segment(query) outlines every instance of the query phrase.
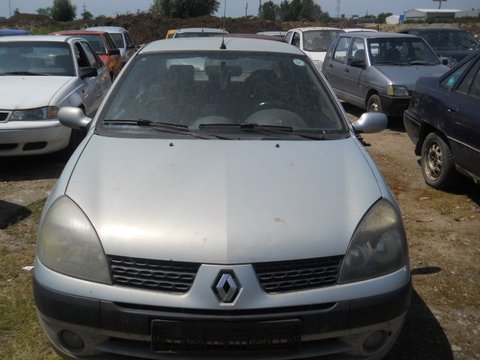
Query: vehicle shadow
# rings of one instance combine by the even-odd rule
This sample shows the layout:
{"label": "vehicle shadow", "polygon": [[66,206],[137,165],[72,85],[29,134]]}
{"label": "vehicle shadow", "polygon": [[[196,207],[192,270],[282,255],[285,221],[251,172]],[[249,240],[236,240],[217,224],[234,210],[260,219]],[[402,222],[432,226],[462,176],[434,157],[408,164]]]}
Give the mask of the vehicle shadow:
{"label": "vehicle shadow", "polygon": [[0,230],[2,230],[13,224],[22,220],[28,217],[32,213],[29,209],[23,206],[6,201],[0,200]]}
{"label": "vehicle shadow", "polygon": [[16,157],[0,158],[0,182],[15,181],[49,179],[58,178],[65,165],[66,161],[55,154],[51,155],[46,155],[23,157]]}
{"label": "vehicle shadow", "polygon": [[[396,342],[391,350],[384,360],[453,360],[454,358],[449,341],[440,324],[428,307],[417,292],[413,289],[412,293],[411,304],[407,314],[404,326]],[[439,267],[426,267],[412,270],[412,275],[415,276],[427,275],[441,271]]]}
{"label": "vehicle shadow", "polygon": [[[480,184],[475,184],[473,180],[463,175],[460,175],[455,185],[450,188],[446,190],[438,190],[443,191],[453,194],[458,195],[463,195],[467,197],[479,208],[474,211],[480,212]],[[418,157],[417,162],[420,172],[421,170],[421,159]],[[429,186],[426,183],[425,186]]]}

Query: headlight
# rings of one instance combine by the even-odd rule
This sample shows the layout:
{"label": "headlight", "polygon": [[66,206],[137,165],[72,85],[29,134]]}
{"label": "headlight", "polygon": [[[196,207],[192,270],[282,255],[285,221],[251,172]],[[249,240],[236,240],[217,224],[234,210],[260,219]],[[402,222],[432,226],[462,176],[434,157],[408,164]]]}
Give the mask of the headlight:
{"label": "headlight", "polygon": [[387,95],[392,96],[409,96],[409,92],[407,87],[404,86],[390,85],[388,86],[387,87]]}
{"label": "headlight", "polygon": [[359,224],[352,238],[340,272],[339,283],[348,283],[381,276],[395,271],[409,264],[406,236],[401,219],[398,213],[391,203],[383,199],[378,202],[368,211]]}
{"label": "headlight", "polygon": [[33,120],[43,120],[56,119],[58,112],[59,108],[55,106],[47,106],[49,107],[35,108],[36,109],[19,110],[13,111],[13,112],[10,118],[11,121],[19,121],[26,120],[24,121]]}
{"label": "headlight", "polygon": [[39,230],[37,245],[37,255],[42,264],[55,271],[70,276],[97,282],[111,284],[111,280],[107,260],[96,232],[89,220],[80,208],[68,197],[64,196],[56,200],[45,215]]}

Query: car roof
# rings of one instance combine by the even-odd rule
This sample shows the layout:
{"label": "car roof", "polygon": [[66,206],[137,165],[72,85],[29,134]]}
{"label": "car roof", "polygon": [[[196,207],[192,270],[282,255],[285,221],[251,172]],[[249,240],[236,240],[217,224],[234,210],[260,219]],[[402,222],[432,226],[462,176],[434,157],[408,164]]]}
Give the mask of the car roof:
{"label": "car roof", "polygon": [[127,32],[129,31],[122,27],[112,26],[98,26],[94,27],[89,27],[84,30],[91,31],[104,31],[114,33],[122,33]]}
{"label": "car roof", "polygon": [[338,30],[342,31],[344,30],[340,28],[330,27],[298,27],[300,28],[295,28],[288,30],[291,31],[299,31],[303,32],[310,31],[329,30]]}
{"label": "car roof", "polygon": [[51,34],[69,35],[82,34],[88,35],[90,34],[98,35],[102,35],[108,33],[105,31],[98,31],[80,30],[66,30],[62,31],[58,31]]}
{"label": "car roof", "polygon": [[463,29],[447,27],[415,27],[411,28],[406,28],[398,31],[400,32],[405,31],[409,31],[413,30],[422,32],[423,31],[451,31],[468,32],[467,30]]}
{"label": "car roof", "polygon": [[153,41],[141,49],[139,53],[144,53],[166,51],[189,51],[193,50],[204,51],[220,51],[223,40],[227,49],[221,51],[242,51],[261,52],[284,53],[301,56],[305,56],[302,51],[295,47],[280,41],[265,40],[248,38],[230,37],[227,35],[223,37],[191,38],[179,38],[174,41],[166,39]]}
{"label": "car roof", "polygon": [[0,42],[24,42],[22,41],[29,42],[68,42],[69,39],[75,38],[76,37],[72,36],[50,35],[20,35],[22,36],[0,37]]}
{"label": "car roof", "polygon": [[178,33],[195,32],[212,32],[225,33],[226,31],[222,29],[215,28],[201,27],[196,27],[198,28],[192,27],[194,28],[184,28],[176,29],[177,34]]}
{"label": "car roof", "polygon": [[[377,32],[365,31],[361,31],[359,32],[350,32],[346,33],[348,36],[352,36],[366,38],[419,38],[419,37],[415,35],[399,33],[389,32]],[[344,36],[346,35],[341,35]]]}

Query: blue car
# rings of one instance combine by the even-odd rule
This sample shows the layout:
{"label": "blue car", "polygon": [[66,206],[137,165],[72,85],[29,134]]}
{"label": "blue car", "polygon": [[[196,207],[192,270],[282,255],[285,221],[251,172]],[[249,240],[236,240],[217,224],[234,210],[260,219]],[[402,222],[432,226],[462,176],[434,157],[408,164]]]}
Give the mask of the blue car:
{"label": "blue car", "polygon": [[5,36],[24,35],[33,35],[32,31],[28,30],[20,29],[0,29],[0,36]]}
{"label": "blue car", "polygon": [[406,130],[409,136],[415,144],[415,154],[421,156],[421,166],[424,179],[427,184],[437,189],[447,189],[455,185],[459,179],[458,173],[461,173],[473,179],[476,183],[480,183],[480,50],[477,50],[444,75],[440,76],[428,76],[419,78],[416,84],[409,107],[404,113],[403,119]]}

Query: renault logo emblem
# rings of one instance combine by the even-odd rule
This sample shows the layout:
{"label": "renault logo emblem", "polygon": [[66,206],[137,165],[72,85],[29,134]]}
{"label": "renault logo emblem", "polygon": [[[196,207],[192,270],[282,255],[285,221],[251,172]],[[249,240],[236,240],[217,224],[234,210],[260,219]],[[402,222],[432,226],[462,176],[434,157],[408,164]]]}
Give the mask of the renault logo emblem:
{"label": "renault logo emblem", "polygon": [[241,288],[241,286],[233,271],[224,270],[220,272],[212,286],[212,289],[216,295],[219,300],[224,303],[232,303],[236,298]]}

